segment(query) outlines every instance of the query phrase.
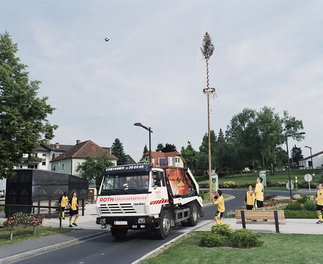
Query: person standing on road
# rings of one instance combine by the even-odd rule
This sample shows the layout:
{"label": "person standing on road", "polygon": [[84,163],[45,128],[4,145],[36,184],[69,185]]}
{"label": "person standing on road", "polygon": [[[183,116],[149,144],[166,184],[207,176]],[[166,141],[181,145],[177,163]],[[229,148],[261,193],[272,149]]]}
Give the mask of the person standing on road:
{"label": "person standing on road", "polygon": [[245,201],[246,209],[249,210],[253,210],[255,205],[255,194],[253,190],[253,188],[250,184],[246,193],[245,197]]}
{"label": "person standing on road", "polygon": [[225,209],[224,199],[222,195],[222,191],[220,190],[219,190],[215,193],[214,200],[213,204],[217,205],[217,210],[215,216],[215,220],[217,224],[223,224],[222,219]]}
{"label": "person standing on road", "polygon": [[317,190],[318,188],[315,200],[317,205],[317,213],[319,220],[317,223],[318,224],[322,224],[323,222],[322,212],[323,210],[323,186],[321,182],[319,185],[318,183]]}
{"label": "person standing on road", "polygon": [[263,179],[260,177],[258,177],[256,181],[257,181],[255,188],[255,194],[256,204],[255,202],[256,208],[260,208],[264,207],[264,203],[263,205],[264,199],[264,187],[262,183]]}
{"label": "person standing on road", "polygon": [[63,219],[65,219],[65,209],[68,205],[68,198],[65,192],[64,192],[63,196],[59,199],[59,205],[61,208],[61,213],[60,217]]}
{"label": "person standing on road", "polygon": [[[69,226],[70,227],[74,227],[71,225],[77,226],[76,222],[78,218],[78,200],[76,192],[73,192],[69,202],[70,211]],[[72,224],[73,215],[74,216],[74,220]]]}

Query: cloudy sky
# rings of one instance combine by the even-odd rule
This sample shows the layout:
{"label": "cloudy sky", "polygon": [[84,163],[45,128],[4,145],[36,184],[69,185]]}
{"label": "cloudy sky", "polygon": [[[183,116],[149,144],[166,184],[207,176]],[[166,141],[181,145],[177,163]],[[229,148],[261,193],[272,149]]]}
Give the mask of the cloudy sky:
{"label": "cloudy sky", "polygon": [[[200,51],[204,32],[209,32],[215,45],[215,51],[210,61],[210,86],[216,88],[218,96],[211,101],[212,113],[212,128],[216,131],[226,128],[232,116],[240,112],[246,107],[258,110],[264,106],[274,107],[281,115],[284,109],[303,122],[306,136],[303,142],[289,142],[302,147],[309,144],[313,149],[313,153],[323,150],[323,32],[323,1],[305,0],[243,0],[237,1],[195,0],[158,1],[144,0],[77,0],[72,1],[58,0],[54,1],[44,0],[0,0],[0,33],[8,31],[19,47],[18,55],[28,67],[30,78],[42,82],[39,96],[49,96],[48,102],[57,109],[50,118],[51,122],[59,126],[52,141],[67,144],[74,144],[76,139],[85,140],[90,139],[102,146],[110,146],[117,137],[123,142],[125,151],[138,160],[142,153],[144,145],[148,143],[148,132],[132,124],[139,122],[153,129],[152,141],[154,149],[158,143],[173,143],[179,149],[190,141],[197,149],[207,128],[206,98],[202,91],[205,86],[205,63]],[[305,156],[309,154],[309,149],[302,149]],[[109,42],[104,41],[105,37],[111,38]]]}

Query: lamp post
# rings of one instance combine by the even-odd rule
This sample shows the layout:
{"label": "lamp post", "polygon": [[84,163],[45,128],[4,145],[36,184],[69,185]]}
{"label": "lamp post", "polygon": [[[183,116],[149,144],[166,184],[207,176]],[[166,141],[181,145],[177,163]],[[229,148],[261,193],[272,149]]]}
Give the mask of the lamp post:
{"label": "lamp post", "polygon": [[140,123],[135,123],[134,126],[138,126],[143,128],[149,132],[149,162],[150,166],[152,164],[151,149],[151,133],[153,133],[153,130],[152,132],[151,127],[147,127],[143,125]]}
{"label": "lamp post", "polygon": [[309,148],[310,149],[311,161],[311,167],[313,171],[313,161],[312,152],[312,148],[308,146],[305,146],[305,148]]}
{"label": "lamp post", "polygon": [[[290,170],[289,152],[288,145],[288,137],[299,135],[302,135],[306,133],[304,132],[301,132],[297,133],[295,135],[291,135],[286,133],[285,136],[286,145],[287,155],[288,161],[287,159],[288,169],[288,177],[290,186],[288,187],[291,187],[291,183]],[[289,188],[290,193],[290,197],[292,200],[292,190],[293,189]]]}

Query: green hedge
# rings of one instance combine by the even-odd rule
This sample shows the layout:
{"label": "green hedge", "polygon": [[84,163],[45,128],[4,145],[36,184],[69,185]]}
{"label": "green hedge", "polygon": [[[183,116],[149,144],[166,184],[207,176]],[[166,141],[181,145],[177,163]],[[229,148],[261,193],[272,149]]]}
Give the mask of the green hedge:
{"label": "green hedge", "polygon": [[299,210],[285,210],[285,216],[286,218],[299,219],[297,218],[304,219],[313,219],[317,218],[317,215],[315,211]]}

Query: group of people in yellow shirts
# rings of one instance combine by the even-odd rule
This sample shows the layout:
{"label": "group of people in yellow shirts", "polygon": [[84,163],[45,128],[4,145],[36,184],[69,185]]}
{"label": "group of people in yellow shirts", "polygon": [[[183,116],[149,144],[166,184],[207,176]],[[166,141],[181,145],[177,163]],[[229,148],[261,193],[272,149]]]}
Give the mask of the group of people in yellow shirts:
{"label": "group of people in yellow shirts", "polygon": [[[63,219],[65,219],[65,210],[68,206],[69,208],[69,216],[70,214],[69,221],[69,227],[77,226],[76,222],[78,218],[78,209],[79,203],[78,205],[78,200],[76,192],[73,192],[71,197],[69,200],[65,192],[63,195],[59,200],[59,205],[61,208],[61,216],[59,216]],[[73,218],[74,216],[74,220],[73,222]]]}
{"label": "group of people in yellow shirts", "polygon": [[[264,187],[262,183],[263,179],[259,176],[256,181],[255,189],[250,185],[245,195],[245,205],[247,210],[261,209],[264,205]],[[224,199],[222,195],[222,191],[218,190],[215,194],[213,203],[217,206],[217,210],[215,216],[215,220],[217,224],[223,224],[222,219],[225,209]],[[323,218],[322,214],[323,208],[323,184],[318,184],[316,196],[315,200],[317,207],[317,214],[319,219],[317,224],[323,224]]]}
{"label": "group of people in yellow shirts", "polygon": [[[252,210],[257,208],[261,208],[265,205],[263,203],[264,201],[264,187],[262,183],[263,179],[259,176],[256,181],[255,189],[254,191],[251,185],[249,186],[245,196],[245,203],[247,210]],[[224,199],[222,195],[222,191],[218,190],[215,194],[213,203],[217,206],[217,210],[215,216],[215,220],[217,224],[223,224],[222,219],[225,209]]]}

